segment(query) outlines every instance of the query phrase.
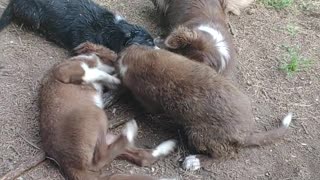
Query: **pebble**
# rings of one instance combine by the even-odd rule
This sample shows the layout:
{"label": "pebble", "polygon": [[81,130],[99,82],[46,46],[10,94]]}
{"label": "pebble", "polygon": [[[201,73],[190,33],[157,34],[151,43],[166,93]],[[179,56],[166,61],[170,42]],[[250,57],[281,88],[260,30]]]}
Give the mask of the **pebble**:
{"label": "pebble", "polygon": [[256,10],[257,9],[249,9],[247,12],[248,15],[252,15],[255,14]]}

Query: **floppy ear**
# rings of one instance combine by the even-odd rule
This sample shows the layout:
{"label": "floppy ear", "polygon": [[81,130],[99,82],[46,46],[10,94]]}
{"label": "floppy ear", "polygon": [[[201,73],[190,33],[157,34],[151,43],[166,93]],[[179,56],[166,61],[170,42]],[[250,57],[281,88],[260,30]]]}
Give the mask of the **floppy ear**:
{"label": "floppy ear", "polygon": [[166,39],[164,43],[166,47],[173,49],[176,49],[185,47],[185,46],[190,44],[195,40],[197,39],[197,32],[189,28],[182,26],[180,26],[172,31],[168,37]]}
{"label": "floppy ear", "polygon": [[61,82],[68,84],[71,83],[75,84],[79,84],[82,82],[82,78],[85,73],[80,64],[80,62],[76,62],[68,61],[70,62],[65,62],[61,64],[58,65],[53,71],[54,77]]}

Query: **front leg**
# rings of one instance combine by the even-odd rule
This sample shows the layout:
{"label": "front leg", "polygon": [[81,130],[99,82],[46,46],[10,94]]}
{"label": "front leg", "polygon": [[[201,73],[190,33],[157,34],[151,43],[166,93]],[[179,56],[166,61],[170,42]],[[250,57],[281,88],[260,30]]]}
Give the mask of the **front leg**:
{"label": "front leg", "polygon": [[115,89],[119,86],[121,82],[118,78],[107,73],[97,68],[88,68],[90,67],[86,64],[84,62],[81,66],[85,72],[84,76],[82,78],[84,82],[89,83],[100,83],[111,89]]}

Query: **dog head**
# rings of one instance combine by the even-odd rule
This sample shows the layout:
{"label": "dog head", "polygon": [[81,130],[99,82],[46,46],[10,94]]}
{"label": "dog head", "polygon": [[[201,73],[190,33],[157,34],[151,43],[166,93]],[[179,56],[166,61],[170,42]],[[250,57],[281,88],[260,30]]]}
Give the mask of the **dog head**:
{"label": "dog head", "polygon": [[188,58],[208,65],[213,68],[218,72],[223,71],[226,67],[231,55],[230,48],[228,43],[222,33],[218,30],[206,25],[201,25],[192,29],[184,26],[180,26],[174,29],[164,41],[162,45],[158,45],[182,55]]}
{"label": "dog head", "polygon": [[133,44],[136,44],[148,46],[155,46],[154,43],[153,39],[149,32],[141,26],[135,25],[130,24],[125,21],[124,21],[119,22],[119,23],[121,31],[124,33],[125,37],[125,42],[124,46],[127,47]]}
{"label": "dog head", "polygon": [[127,40],[125,46],[129,46],[133,44],[136,44],[148,46],[155,46],[152,36],[149,33],[149,32],[142,27],[138,26],[134,26],[130,31],[131,32],[127,32],[126,35]]}
{"label": "dog head", "polygon": [[84,63],[88,68],[95,68],[102,69],[106,64],[108,67],[108,64],[102,61],[99,60],[101,59],[94,54],[90,54],[88,55],[79,55],[71,58],[59,64],[54,68],[53,73],[55,78],[59,81],[66,84],[80,84],[84,83],[83,78],[85,74],[86,73],[84,68],[83,67]]}

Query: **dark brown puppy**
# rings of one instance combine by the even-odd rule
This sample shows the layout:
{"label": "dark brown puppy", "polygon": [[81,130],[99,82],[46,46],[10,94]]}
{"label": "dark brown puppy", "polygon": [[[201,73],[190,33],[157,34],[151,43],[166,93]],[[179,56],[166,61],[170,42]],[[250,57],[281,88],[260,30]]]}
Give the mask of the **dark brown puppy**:
{"label": "dark brown puppy", "polygon": [[[120,56],[118,61],[120,74],[122,82],[145,107],[152,110],[163,111],[175,118],[176,122],[184,126],[189,144],[199,152],[215,158],[226,157],[235,152],[240,147],[259,145],[270,143],[274,140],[280,138],[284,135],[288,128],[292,117],[291,113],[283,119],[281,127],[267,132],[256,132],[256,127],[252,112],[249,98],[244,94],[230,82],[209,67],[197,62],[192,61],[182,56],[163,50],[156,50],[146,47],[134,45],[126,49]],[[183,164],[186,169],[194,170],[200,168],[199,156],[188,156]]]}
{"label": "dark brown puppy", "polygon": [[[49,158],[53,158],[61,168],[67,179],[74,180],[96,180],[100,179],[109,180],[152,180],[157,179],[152,177],[133,175],[122,175],[100,176],[100,171],[102,167],[108,164],[114,159],[119,156],[123,157],[141,165],[150,165],[160,157],[169,153],[174,148],[174,141],[169,141],[165,142],[153,150],[141,149],[134,147],[133,142],[137,132],[137,126],[134,120],[127,124],[121,135],[116,136],[107,132],[107,117],[103,109],[103,105],[101,97],[103,84],[109,87],[115,87],[121,82],[116,77],[109,75],[115,69],[109,64],[113,64],[117,57],[115,53],[105,48],[103,53],[97,55],[103,55],[103,59],[94,54],[77,56],[56,65],[50,70],[43,80],[40,92],[40,132],[44,150]],[[131,155],[133,150],[141,154],[133,157],[136,159],[129,158],[127,154]],[[148,162],[143,164],[139,162]]]}
{"label": "dark brown puppy", "polygon": [[[234,48],[231,35],[228,30],[226,13],[224,11],[226,7],[224,1],[216,0],[152,0],[160,16],[160,24],[166,27],[173,28],[171,32],[164,41],[164,45],[169,50],[185,56],[193,60],[204,63],[215,69],[218,72],[225,75],[229,75],[232,71],[234,64],[235,48]],[[156,45],[163,41],[163,40],[156,39]]]}

